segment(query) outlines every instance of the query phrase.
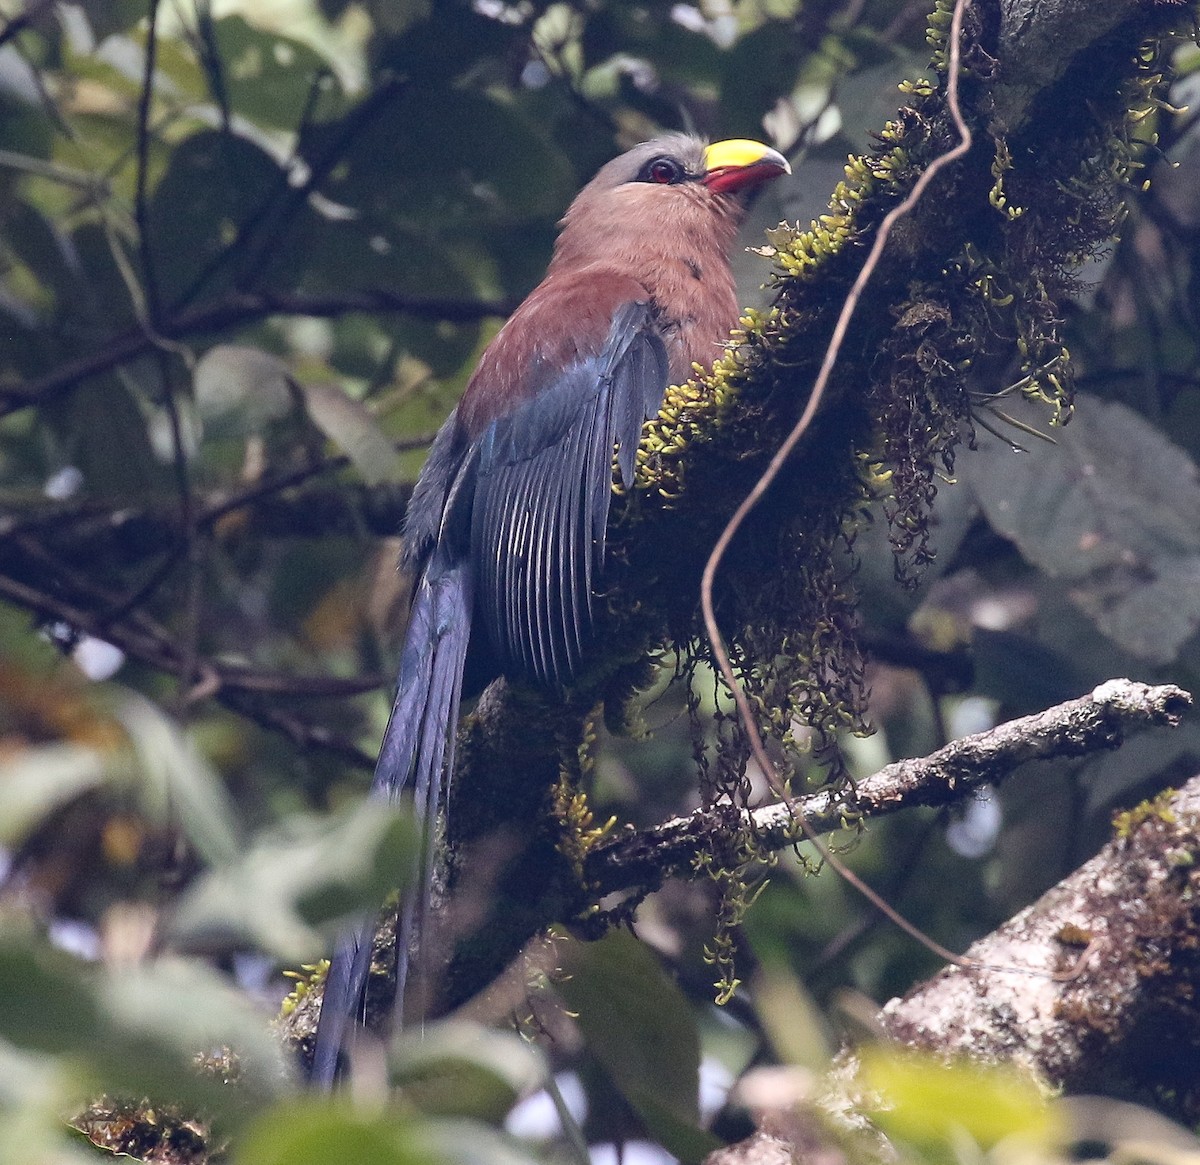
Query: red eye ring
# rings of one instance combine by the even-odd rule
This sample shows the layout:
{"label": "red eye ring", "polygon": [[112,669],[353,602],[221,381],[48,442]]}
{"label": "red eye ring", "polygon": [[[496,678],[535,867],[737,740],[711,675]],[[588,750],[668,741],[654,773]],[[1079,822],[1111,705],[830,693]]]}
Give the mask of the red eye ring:
{"label": "red eye ring", "polygon": [[679,180],[679,167],[672,161],[665,158],[660,158],[651,163],[646,173],[650,181],[660,184],[671,184]]}

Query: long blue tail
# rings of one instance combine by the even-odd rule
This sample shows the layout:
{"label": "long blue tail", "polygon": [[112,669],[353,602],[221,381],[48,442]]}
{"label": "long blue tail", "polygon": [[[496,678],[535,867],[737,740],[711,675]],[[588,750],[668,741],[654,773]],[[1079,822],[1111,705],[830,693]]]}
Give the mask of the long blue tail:
{"label": "long blue tail", "polygon": [[[440,547],[419,579],[401,660],[396,697],[377,761],[371,795],[395,803],[411,785],[414,817],[422,827],[422,841],[415,859],[411,887],[402,898],[397,928],[396,1010],[400,1010],[408,977],[410,954],[418,944],[431,889],[435,861],[433,841],[445,783],[452,771],[462,680],[470,632],[472,597],[470,569],[464,562],[449,563]],[[340,939],[325,982],[310,1081],[316,1087],[328,1090],[333,1084],[347,1033],[362,1012],[364,991],[370,968],[375,918],[370,917]]]}

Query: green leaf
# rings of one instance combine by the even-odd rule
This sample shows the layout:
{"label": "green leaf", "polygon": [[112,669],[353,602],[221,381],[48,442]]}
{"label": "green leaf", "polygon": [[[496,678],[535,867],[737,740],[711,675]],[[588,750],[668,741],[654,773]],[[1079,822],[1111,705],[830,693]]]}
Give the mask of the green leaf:
{"label": "green leaf", "polygon": [[[8,207],[3,226],[6,240],[40,285],[40,289],[47,298],[52,297],[54,311],[65,314],[87,310],[86,300],[81,294],[81,268],[59,226],[28,202],[20,201]],[[13,272],[7,272],[7,280],[12,282]]]}
{"label": "green leaf", "polygon": [[265,150],[236,134],[203,129],[184,140],[173,152],[165,172],[155,188],[150,203],[152,258],[163,298],[168,303],[201,283],[210,295],[227,286],[254,254],[260,272],[269,266],[277,275],[300,265],[304,258],[283,225],[272,221],[278,232],[269,251],[232,246],[252,219],[261,223],[263,211],[288,189],[285,173]]}
{"label": "green leaf", "polygon": [[454,1158],[433,1152],[422,1124],[410,1118],[392,1114],[368,1113],[337,1102],[308,1098],[277,1106],[262,1116],[240,1140],[233,1157],[234,1165],[344,1165],[349,1161],[377,1165],[435,1165],[439,1162],[452,1162]]}
{"label": "green leaf", "polygon": [[82,1074],[71,1061],[23,1052],[0,1040],[0,1122],[4,1130],[0,1153],[1,1165],[24,1165],[27,1161],[44,1165],[96,1165],[96,1154],[83,1148],[75,1131],[64,1124],[63,1115],[79,1104]]}
{"label": "green leaf", "polygon": [[82,1045],[99,1030],[103,1021],[93,985],[84,981],[84,965],[61,952],[36,944],[31,936],[16,934],[0,930],[0,990],[4,992],[5,1007],[0,1010],[0,1036],[17,1046],[44,1053],[65,1054]]}
{"label": "green leaf", "polygon": [[341,101],[341,93],[330,63],[308,44],[255,27],[239,15],[231,15],[215,22],[215,38],[222,61],[224,82],[232,108],[238,113],[260,124],[294,129],[308,102],[315,80],[321,78],[317,116],[322,120],[334,116]]}
{"label": "green leaf", "polygon": [[757,1014],[780,1062],[818,1070],[828,1068],[831,1055],[820,1011],[811,996],[781,961],[778,965],[765,965],[755,977],[751,990]]}
{"label": "green leaf", "polygon": [[59,463],[77,467],[83,474],[87,493],[107,498],[124,498],[134,495],[143,501],[168,484],[167,472],[153,453],[146,415],[128,386],[113,376],[107,376],[65,400],[50,402],[46,411],[60,434]]}
{"label": "green leaf", "polygon": [[576,1014],[588,1046],[653,1135],[669,1150],[685,1161],[698,1160],[720,1143],[698,1127],[699,1037],[689,1002],[673,981],[667,976],[653,952],[630,933],[616,930],[597,942],[563,944],[561,962],[567,977],[556,986],[570,1010]]}
{"label": "green leaf", "polygon": [[[90,1092],[113,1091],[203,1108],[231,1119],[281,1091],[286,1081],[279,1045],[245,996],[214,971],[198,963],[168,958],[145,966],[106,968],[84,963],[10,928],[0,931],[0,991],[6,1003],[0,1011],[0,1038],[28,1051],[69,1057],[80,1071],[78,1102]],[[196,1055],[224,1046],[237,1050],[239,1058],[239,1086],[235,1094],[215,1077],[196,1068]]]}
{"label": "green leaf", "polygon": [[109,775],[110,758],[95,749],[69,744],[51,744],[24,749],[5,760],[0,773],[0,845],[12,848],[52,811],[104,782]]}
{"label": "green leaf", "polygon": [[245,852],[205,873],[188,889],[173,915],[168,929],[174,943],[185,949],[223,949],[252,946],[272,953],[285,962],[301,963],[323,952],[327,937],[320,929],[361,911],[377,909],[389,893],[404,886],[410,871],[414,841],[412,825],[400,812],[368,799],[333,820],[291,814],[282,825],[258,833]]}
{"label": "green leaf", "polygon": [[261,1116],[238,1142],[232,1154],[232,1165],[346,1165],[351,1162],[366,1165],[533,1165],[535,1159],[510,1140],[483,1125],[468,1121],[423,1121],[406,1112],[376,1111],[364,1105],[351,1108],[346,1102],[307,1097],[276,1106]]}
{"label": "green leaf", "polygon": [[949,1066],[930,1057],[880,1046],[864,1050],[859,1080],[869,1096],[875,1094],[879,1101],[870,1105],[871,1116],[889,1137],[912,1144],[934,1161],[959,1161],[963,1135],[985,1150],[1010,1137],[1048,1157],[1051,1147],[1061,1140],[1061,1121],[1030,1076],[1008,1067],[992,1067],[964,1061]]}
{"label": "green leaf", "polygon": [[158,707],[141,697],[130,693],[117,710],[117,715],[128,735],[140,764],[142,781],[140,789],[145,810],[158,820],[177,819],[189,840],[206,862],[216,865],[230,863],[241,849],[236,813],[221,780],[182,732]]}
{"label": "green leaf", "polygon": [[770,21],[743,38],[724,57],[724,75],[721,88],[721,136],[741,136],[757,138],[762,136],[762,118],[774,106],[780,95],[791,92],[799,68],[801,53],[795,37],[787,35],[786,26],[779,22]]}
{"label": "green leaf", "polygon": [[236,344],[218,344],[206,351],[196,363],[193,372],[193,392],[199,418],[206,428],[215,430],[218,434],[242,436],[261,433],[267,425],[287,415],[295,405],[288,367],[281,358],[258,349]]}
{"label": "green leaf", "polygon": [[521,1096],[533,1091],[546,1080],[546,1065],[537,1050],[514,1034],[494,1031],[475,1024],[447,1021],[407,1035],[394,1043],[391,1058],[393,1080],[420,1111],[441,1116],[471,1117],[498,1124]]}
{"label": "green leaf", "polygon": [[[259,1099],[279,1095],[287,1089],[286,1063],[279,1043],[250,998],[221,974],[200,961],[176,957],[162,957],[134,967],[111,967],[97,982],[97,996],[105,1023],[104,1043],[116,1051],[127,1050],[131,1060],[142,1046],[152,1050],[147,1065],[126,1065],[134,1078],[146,1073],[141,1089],[174,1100],[149,1073],[157,1056],[170,1068],[177,1064],[190,1076],[197,1055],[228,1046],[237,1055],[239,1103],[256,1104]],[[204,1092],[212,1086],[229,1091],[222,1081],[203,1081]],[[185,1091],[192,1092],[191,1084],[185,1079]],[[226,1101],[220,1108],[228,1111],[231,1102]]]}
{"label": "green leaf", "polygon": [[543,1157],[533,1155],[509,1138],[479,1123],[461,1120],[432,1122],[425,1132],[432,1152],[439,1158],[465,1165],[534,1165],[545,1161]]}
{"label": "green leaf", "polygon": [[[1026,559],[1065,585],[1073,602],[1112,640],[1141,659],[1158,664],[1169,663],[1200,625],[1200,480],[1195,462],[1137,414],[1121,404],[1081,396],[1072,423],[1055,433],[1056,444],[1024,439],[1029,451],[1019,456],[997,440],[981,440],[979,453],[963,456],[958,464],[992,526],[1015,543]],[[1044,413],[1012,408],[1020,417],[1044,423]]]}
{"label": "green leaf", "polygon": [[[576,180],[563,154],[514,108],[469,89],[413,85],[403,91],[354,137],[338,170],[322,192],[344,204],[360,208],[376,226],[392,215],[411,225],[422,224],[446,241],[458,239],[467,224],[513,223],[561,213],[572,195]],[[321,152],[331,136],[344,132],[341,126],[332,126],[306,136],[305,152]]]}
{"label": "green leaf", "polygon": [[360,401],[354,399],[336,385],[326,383],[306,384],[300,387],[308,414],[315,425],[346,454],[365,481],[370,484],[401,480],[401,462],[395,446],[382,431],[374,414]]}

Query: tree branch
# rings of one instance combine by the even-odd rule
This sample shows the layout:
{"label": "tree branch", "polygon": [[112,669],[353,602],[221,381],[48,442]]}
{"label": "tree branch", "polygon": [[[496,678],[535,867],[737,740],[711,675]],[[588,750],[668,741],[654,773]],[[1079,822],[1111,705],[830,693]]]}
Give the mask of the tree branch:
{"label": "tree branch", "polygon": [[753,810],[705,809],[644,831],[613,839],[592,852],[585,863],[585,875],[601,896],[616,891],[644,893],[656,888],[666,877],[694,875],[699,858],[713,853],[713,839],[728,834],[730,827],[752,830],[766,851],[786,849],[800,836],[794,816],[802,815],[815,832],[825,834],[840,828],[847,811],[868,820],[916,807],[936,807],[956,803],[984,785],[997,785],[1028,761],[1081,756],[1118,748],[1130,733],[1157,726],[1177,726],[1192,696],[1174,685],[1154,687],[1124,679],[1114,679],[1099,686],[1090,695],[952,742],[926,758],[897,761],[856,784],[852,796],[823,793]]}
{"label": "tree branch", "polygon": [[1200,924],[1200,777],[1193,777],[1179,792],[1169,792],[1117,818],[1114,839],[1087,863],[966,953],[974,966],[950,966],[903,998],[891,1000],[879,1015],[884,1031],[895,1040],[945,1056],[966,1055],[987,1062],[1017,1062],[1056,1089],[1145,1099],[1152,1093],[1171,1104],[1177,1118],[1191,1124],[1200,1116],[1200,1066],[1193,1051],[1200,1038],[1200,1009],[1195,1004]]}
{"label": "tree branch", "polygon": [[[1183,689],[1118,679],[1101,684],[1090,695],[953,742],[927,757],[896,762],[858,783],[852,806],[836,795],[822,793],[746,812],[727,806],[704,810],[641,832],[630,829],[594,848],[583,860],[583,875],[555,849],[555,835],[543,831],[520,840],[524,848],[481,897],[490,900],[487,916],[459,947],[443,978],[437,1010],[459,1005],[486,986],[530,939],[552,925],[591,915],[593,903],[615,893],[637,902],[672,876],[696,878],[723,861],[722,850],[748,828],[755,830],[765,851],[791,848],[800,835],[794,816],[801,813],[817,834],[840,829],[847,808],[866,820],[917,807],[941,806],[961,801],[986,784],[996,785],[1028,761],[1082,756],[1117,748],[1132,733],[1159,726],[1175,727],[1193,700]],[[545,723],[521,714],[499,716],[486,708],[494,700],[509,708],[522,695],[493,688],[483,697],[484,714],[462,742],[469,752],[481,746],[480,731],[500,734],[486,744],[526,774],[526,803],[518,808],[528,816],[554,773],[525,767],[545,756]],[[291,1020],[288,1038],[303,1044],[317,1015],[314,1007]],[[471,793],[456,789],[450,822],[470,810]],[[383,975],[371,988],[390,1000],[391,985]],[[388,924],[375,937],[382,951],[393,941]]]}
{"label": "tree branch", "polygon": [[[381,288],[340,293],[318,294],[264,291],[231,291],[214,301],[164,316],[157,335],[170,341],[249,324],[274,315],[299,315],[329,318],[352,313],[397,313],[427,320],[466,323],[509,314],[513,305],[502,301],[481,301],[400,295]],[[137,327],[110,339],[102,348],[65,364],[49,374],[21,384],[0,384],[0,418],[30,406],[42,406],[63,396],[87,380],[151,352],[156,339]]]}
{"label": "tree branch", "polygon": [[278,712],[267,712],[256,701],[266,696],[300,699],[341,699],[384,688],[390,681],[377,675],[349,678],[282,673],[214,659],[199,659],[189,668],[175,637],[139,610],[124,622],[110,623],[78,604],[44,592],[14,578],[0,575],[0,597],[45,618],[65,623],[73,631],[92,635],[116,646],[129,657],[193,685],[193,698],[211,697],[296,740],[332,749],[370,769],[374,761],[348,742],[339,741],[323,729],[303,727],[299,721]]}

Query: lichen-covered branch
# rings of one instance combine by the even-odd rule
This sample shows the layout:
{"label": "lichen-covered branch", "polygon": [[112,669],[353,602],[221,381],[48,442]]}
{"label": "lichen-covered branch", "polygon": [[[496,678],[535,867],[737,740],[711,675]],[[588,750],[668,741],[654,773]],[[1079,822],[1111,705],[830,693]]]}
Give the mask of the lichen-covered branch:
{"label": "lichen-covered branch", "polygon": [[[928,757],[898,761],[856,784],[850,808],[867,820],[916,807],[940,806],[960,801],[984,785],[997,785],[1027,761],[1083,756],[1119,747],[1129,734],[1156,726],[1176,726],[1191,702],[1190,695],[1172,684],[1154,687],[1122,678],[1103,683],[1087,696],[952,742]],[[779,850],[793,845],[798,834],[796,816],[802,816],[817,834],[840,828],[848,807],[844,796],[825,793],[798,798],[791,807],[778,804],[743,812],[743,819],[732,822],[726,809],[702,810],[642,832],[619,837],[592,852],[584,869],[599,894],[635,890],[643,893],[659,885],[665,876],[694,874],[699,857],[713,854],[714,841],[734,828],[750,826],[765,850]]]}
{"label": "lichen-covered branch", "polygon": [[1200,1064],[1195,1055],[1200,1029],[1195,990],[1200,961],[1200,776],[1116,818],[1113,839],[1092,859],[1025,910],[965,952],[971,966],[950,966],[903,998],[890,1001],[881,1012],[882,1029],[895,1040],[943,1055],[965,1055],[989,1062],[1020,1063],[1056,1089],[1124,1096],[1165,1106],[1190,1125],[1200,1116]]}

